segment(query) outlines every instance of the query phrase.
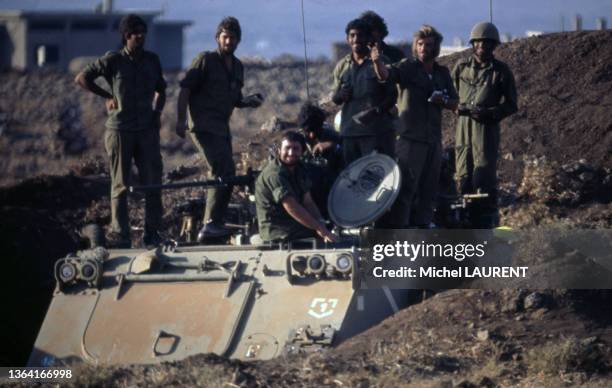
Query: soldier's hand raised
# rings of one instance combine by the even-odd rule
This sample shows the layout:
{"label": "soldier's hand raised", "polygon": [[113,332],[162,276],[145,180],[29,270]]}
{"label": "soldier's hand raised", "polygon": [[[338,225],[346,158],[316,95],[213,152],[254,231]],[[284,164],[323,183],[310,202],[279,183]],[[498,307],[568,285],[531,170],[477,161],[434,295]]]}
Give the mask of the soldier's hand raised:
{"label": "soldier's hand raised", "polygon": [[382,50],[381,50],[378,42],[370,45],[369,44],[370,50],[370,57],[373,62],[377,61],[379,60],[381,55],[382,55]]}

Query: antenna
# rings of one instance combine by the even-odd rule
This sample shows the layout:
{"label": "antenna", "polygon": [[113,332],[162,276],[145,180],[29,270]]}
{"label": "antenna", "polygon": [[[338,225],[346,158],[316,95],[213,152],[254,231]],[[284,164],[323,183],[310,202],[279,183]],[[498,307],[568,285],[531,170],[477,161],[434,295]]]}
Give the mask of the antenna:
{"label": "antenna", "polygon": [[309,86],[308,71],[308,60],[307,56],[306,35],[305,23],[304,8],[304,0],[301,0],[301,8],[302,26],[303,32],[304,54],[304,63],[305,79],[306,85],[307,99],[310,100]]}
{"label": "antenna", "polygon": [[492,1],[494,0],[489,0],[489,8],[490,22],[493,23],[493,16]]}

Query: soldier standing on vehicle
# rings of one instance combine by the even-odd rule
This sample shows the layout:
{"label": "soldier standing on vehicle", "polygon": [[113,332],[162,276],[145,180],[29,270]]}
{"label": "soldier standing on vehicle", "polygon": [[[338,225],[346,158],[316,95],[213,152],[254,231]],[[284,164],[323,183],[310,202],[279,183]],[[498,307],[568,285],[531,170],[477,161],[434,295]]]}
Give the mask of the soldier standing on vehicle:
{"label": "soldier standing on vehicle", "polygon": [[[397,84],[400,88],[398,103],[400,123],[396,151],[400,168],[402,172],[402,186],[400,194],[388,216],[388,226],[399,228],[411,226],[427,227],[431,225],[437,197],[442,153],[442,140],[441,125],[443,108],[454,110],[457,106],[458,98],[448,68],[440,65],[435,60],[439,54],[443,37],[433,26],[423,25],[414,35],[412,45],[414,61],[404,60],[391,66],[385,66],[380,57],[379,46],[372,47],[371,54],[377,75],[381,81]],[[409,218],[414,207],[414,220]]]}
{"label": "soldier standing on vehicle", "polygon": [[[369,24],[359,18],[349,22],[345,30],[347,42],[351,48],[351,52],[337,63],[333,73],[334,82],[332,100],[337,105],[342,105],[341,122],[341,132],[344,161],[347,164],[375,150],[393,157],[395,144],[393,118],[389,111],[395,104],[397,97],[397,90],[393,84],[378,82],[369,53],[368,45],[372,43]],[[385,63],[389,63],[388,57],[380,56]]]}
{"label": "soldier standing on vehicle", "polygon": [[498,223],[497,204],[497,184],[496,171],[500,138],[500,121],[517,111],[517,95],[514,76],[506,64],[494,58],[493,52],[500,42],[498,30],[492,23],[484,22],[475,25],[471,32],[470,40],[473,50],[472,56],[457,63],[452,73],[452,77],[460,99],[457,112],[459,116],[457,124],[455,149],[456,155],[456,172],[455,177],[459,193],[466,194],[479,191],[490,196],[477,204],[470,211],[473,227],[493,227]]}
{"label": "soldier standing on vehicle", "polygon": [[[212,178],[235,176],[229,120],[234,108],[259,107],[263,101],[263,97],[259,94],[243,97],[244,72],[242,62],[233,55],[241,39],[241,26],[235,17],[226,17],[219,24],[215,35],[218,46],[216,51],[201,52],[194,60],[180,84],[181,88],[178,98],[176,132],[179,137],[185,137],[188,110],[188,124],[192,141],[202,154],[211,171]],[[204,214],[204,224],[198,235],[199,242],[208,237],[217,237],[229,234],[229,230],[224,227],[224,217],[231,197],[232,187],[228,187],[208,189]]]}
{"label": "soldier standing on vehicle", "polygon": [[373,43],[378,43],[379,53],[384,54],[389,59],[390,63],[395,63],[400,61],[407,56],[399,48],[388,45],[384,42],[384,38],[388,35],[388,28],[384,19],[372,10],[363,12],[360,16],[360,19],[364,20],[370,25]]}
{"label": "soldier standing on vehicle", "polygon": [[[111,188],[111,218],[112,238],[118,247],[131,247],[128,209],[127,188],[130,184],[132,160],[136,163],[141,185],[161,184],[162,162],[160,151],[160,116],[165,103],[165,95],[166,83],[163,77],[160,61],[157,55],[144,49],[147,26],[143,19],[130,13],[121,20],[119,28],[122,38],[123,47],[120,51],[107,53],[86,67],[84,71],[76,76],[75,81],[79,86],[105,99],[109,117],[106,122],[105,146],[110,162]],[[144,237],[144,245],[156,245],[161,240],[158,234],[162,215],[161,191],[148,191],[146,195]],[[111,92],[104,90],[93,81],[99,77],[103,77],[111,87]]]}
{"label": "soldier standing on vehicle", "polygon": [[257,216],[260,236],[263,241],[282,242],[317,236],[326,241],[336,241],[336,237],[327,228],[318,209],[311,196],[311,182],[301,160],[302,155],[306,145],[303,136],[295,132],[289,131],[283,135],[278,153],[274,159],[269,161],[256,180],[255,192]]}

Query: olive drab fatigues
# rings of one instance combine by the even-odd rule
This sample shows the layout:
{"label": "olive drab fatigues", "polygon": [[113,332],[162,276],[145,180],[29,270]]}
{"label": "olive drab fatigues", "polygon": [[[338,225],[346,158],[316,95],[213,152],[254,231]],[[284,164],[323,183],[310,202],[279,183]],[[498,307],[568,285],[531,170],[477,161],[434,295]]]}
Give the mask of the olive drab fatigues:
{"label": "olive drab fatigues", "polygon": [[[159,128],[154,122],[153,101],[156,92],[165,92],[166,85],[158,56],[152,52],[144,51],[138,58],[132,58],[125,48],[119,52],[110,52],[88,65],[84,71],[85,78],[92,81],[99,77],[103,77],[111,87],[111,92],[118,104],[118,108],[110,111],[106,122],[105,147],[110,159],[112,229],[126,239],[130,238],[127,199],[127,188],[130,184],[132,158],[137,166],[140,180],[142,185],[161,184],[163,167],[160,150]],[[156,232],[160,226],[162,213],[161,195],[159,191],[148,191],[146,195],[145,216],[145,234]]]}
{"label": "olive drab fatigues", "polygon": [[287,213],[282,204],[282,200],[288,196],[293,196],[299,203],[303,204],[304,195],[311,190],[311,182],[305,169],[301,163],[295,166],[293,173],[276,158],[269,161],[257,178],[255,188],[256,210],[260,235],[263,241],[287,241],[314,236],[314,232],[302,225]]}
{"label": "olive drab fatigues", "polygon": [[464,104],[470,109],[477,107],[487,110],[489,117],[479,122],[468,116],[459,116],[457,124],[455,149],[456,157],[456,172],[455,177],[458,183],[458,188],[461,194],[472,193],[478,191],[489,194],[489,199],[481,203],[480,210],[483,215],[495,213],[497,209],[496,174],[500,136],[499,121],[517,111],[517,94],[513,74],[506,64],[495,59],[485,65],[479,65],[472,56],[457,63],[452,73],[453,80],[460,99],[459,103]]}
{"label": "olive drab fatigues", "polygon": [[[389,72],[388,82],[398,84],[399,88],[398,108],[399,112],[399,125],[396,152],[399,166],[402,172],[402,185],[400,195],[391,209],[388,222],[391,226],[399,228],[414,225],[430,225],[437,198],[441,161],[442,137],[441,129],[442,109],[440,105],[427,102],[434,91],[442,91],[447,95],[449,100],[456,100],[457,96],[448,68],[435,63],[431,76],[427,72],[420,61],[403,60],[399,63],[387,67]],[[415,209],[414,219],[410,219],[411,209]]]}
{"label": "olive drab fatigues", "polygon": [[[242,107],[242,92],[244,72],[242,63],[234,56],[232,69],[228,70],[220,53],[216,51],[210,51],[199,54],[194,60],[180,84],[182,88],[190,89],[190,94],[188,106],[188,122],[192,140],[203,156],[211,170],[211,178],[230,176],[235,175],[229,120],[233,111],[234,107]],[[207,193],[204,222],[212,221],[218,225],[222,225],[224,215],[231,197],[232,187],[208,188]]]}
{"label": "olive drab fatigues", "polygon": [[[334,83],[332,92],[336,93],[345,85],[352,89],[352,98],[343,104],[341,118],[341,128],[342,146],[345,165],[360,157],[368,154],[375,150],[393,157],[395,144],[393,118],[388,110],[394,105],[397,98],[397,91],[394,85],[387,83],[379,83],[374,70],[372,61],[368,58],[360,65],[353,60],[351,53],[337,63],[333,73]],[[367,124],[360,124],[354,120],[353,116],[372,108],[379,108],[379,112],[372,117]],[[384,55],[382,59],[386,64],[390,62]]]}
{"label": "olive drab fatigues", "polygon": [[[343,168],[343,161],[342,148],[340,144],[340,137],[336,131],[329,129],[322,129],[317,139],[311,139],[306,136],[307,148],[303,155],[302,159],[312,184],[311,195],[321,214],[324,218],[328,216],[327,205],[328,196],[335,180]],[[313,155],[312,149],[318,142],[332,142],[335,146],[327,149],[319,155]]]}

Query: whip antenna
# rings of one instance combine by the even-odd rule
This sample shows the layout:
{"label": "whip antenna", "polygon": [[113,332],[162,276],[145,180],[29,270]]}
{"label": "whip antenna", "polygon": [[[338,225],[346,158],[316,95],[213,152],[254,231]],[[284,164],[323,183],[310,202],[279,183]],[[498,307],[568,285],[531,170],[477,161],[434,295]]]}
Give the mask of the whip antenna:
{"label": "whip antenna", "polygon": [[309,86],[308,71],[308,60],[307,56],[306,35],[305,23],[304,10],[304,2],[305,1],[301,0],[301,8],[302,26],[303,32],[304,54],[304,65],[305,79],[306,85],[307,99],[310,100]]}

